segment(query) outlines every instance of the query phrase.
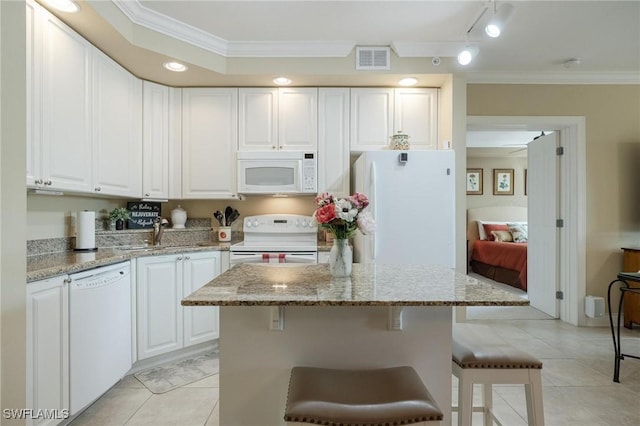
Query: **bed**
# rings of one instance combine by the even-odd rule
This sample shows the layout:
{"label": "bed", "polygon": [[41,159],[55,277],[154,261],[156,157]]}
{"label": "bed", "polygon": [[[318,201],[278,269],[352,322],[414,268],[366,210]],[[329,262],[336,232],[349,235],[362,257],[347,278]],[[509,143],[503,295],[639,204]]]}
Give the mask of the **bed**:
{"label": "bed", "polygon": [[467,232],[469,265],[472,271],[488,278],[527,291],[527,208],[511,206],[492,206],[490,207],[473,208],[467,210]]}

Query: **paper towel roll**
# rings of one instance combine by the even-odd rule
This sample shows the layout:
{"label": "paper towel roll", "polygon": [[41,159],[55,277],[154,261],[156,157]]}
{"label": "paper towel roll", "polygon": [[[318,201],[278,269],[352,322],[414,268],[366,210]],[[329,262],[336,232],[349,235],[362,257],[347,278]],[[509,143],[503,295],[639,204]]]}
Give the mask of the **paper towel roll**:
{"label": "paper towel roll", "polygon": [[95,211],[83,211],[77,212],[76,221],[76,239],[75,250],[88,251],[96,250],[95,239]]}

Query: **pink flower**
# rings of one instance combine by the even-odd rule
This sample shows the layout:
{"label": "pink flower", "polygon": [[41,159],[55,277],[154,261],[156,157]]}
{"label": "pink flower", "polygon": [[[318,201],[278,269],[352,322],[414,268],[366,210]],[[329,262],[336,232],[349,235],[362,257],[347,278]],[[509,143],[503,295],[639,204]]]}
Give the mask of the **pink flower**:
{"label": "pink flower", "polygon": [[320,206],[324,206],[331,203],[332,201],[332,196],[328,192],[324,192],[316,196],[314,200],[316,205]]}
{"label": "pink flower", "polygon": [[316,210],[315,215],[316,221],[321,224],[324,223],[328,223],[337,217],[336,216],[335,209],[334,205],[330,204],[326,204]]}
{"label": "pink flower", "polygon": [[365,208],[369,205],[369,201],[366,195],[363,194],[358,192],[355,192],[350,198],[351,201],[354,206],[359,210],[361,210]]}

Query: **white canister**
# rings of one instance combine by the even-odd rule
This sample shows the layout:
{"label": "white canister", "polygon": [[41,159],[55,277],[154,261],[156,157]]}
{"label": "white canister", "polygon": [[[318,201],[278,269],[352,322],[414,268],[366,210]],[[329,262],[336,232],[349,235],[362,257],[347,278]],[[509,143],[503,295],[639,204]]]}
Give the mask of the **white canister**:
{"label": "white canister", "polygon": [[226,242],[231,241],[231,227],[229,226],[222,226],[218,228],[218,241]]}
{"label": "white canister", "polygon": [[171,211],[171,217],[172,227],[175,229],[184,229],[186,224],[187,216],[187,212],[179,206]]}
{"label": "white canister", "polygon": [[390,137],[391,141],[391,149],[396,150],[409,150],[410,148],[409,139],[409,135],[401,133],[403,132],[398,130],[398,133]]}

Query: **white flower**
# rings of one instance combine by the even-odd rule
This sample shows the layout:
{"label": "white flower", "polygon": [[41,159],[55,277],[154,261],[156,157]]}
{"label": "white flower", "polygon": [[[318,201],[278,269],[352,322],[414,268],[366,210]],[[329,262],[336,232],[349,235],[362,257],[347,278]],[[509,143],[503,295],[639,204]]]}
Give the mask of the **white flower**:
{"label": "white flower", "polygon": [[335,203],[336,216],[343,220],[347,222],[353,222],[358,214],[358,210],[349,200],[345,199],[338,199]]}
{"label": "white flower", "polygon": [[357,221],[358,227],[363,234],[369,234],[375,232],[375,222],[373,218],[369,212],[363,212],[358,216]]}

